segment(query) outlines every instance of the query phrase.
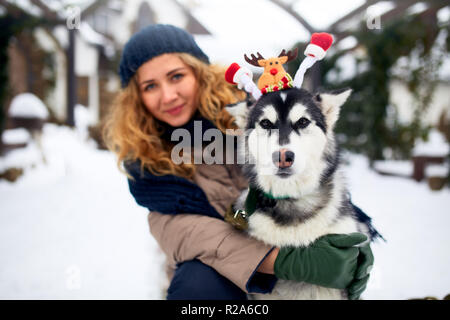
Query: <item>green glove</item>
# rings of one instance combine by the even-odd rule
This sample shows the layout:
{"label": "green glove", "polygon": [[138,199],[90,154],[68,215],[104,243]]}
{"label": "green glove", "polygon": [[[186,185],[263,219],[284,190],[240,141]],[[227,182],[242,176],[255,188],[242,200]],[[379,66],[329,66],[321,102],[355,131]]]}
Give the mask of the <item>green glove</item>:
{"label": "green glove", "polygon": [[280,279],[300,281],[331,288],[342,289],[348,288],[354,278],[358,263],[359,248],[353,247],[367,240],[365,235],[358,233],[353,233],[348,235],[340,234],[332,234],[321,237],[307,247],[290,248],[292,247],[281,248],[275,261],[274,268],[275,275]]}
{"label": "green glove", "polygon": [[367,283],[369,279],[369,274],[372,268],[374,262],[374,258],[369,244],[359,248],[360,252],[358,259],[358,266],[355,275],[355,280],[351,283],[347,289],[348,293],[348,298],[351,300],[357,300],[365,289],[366,289]]}

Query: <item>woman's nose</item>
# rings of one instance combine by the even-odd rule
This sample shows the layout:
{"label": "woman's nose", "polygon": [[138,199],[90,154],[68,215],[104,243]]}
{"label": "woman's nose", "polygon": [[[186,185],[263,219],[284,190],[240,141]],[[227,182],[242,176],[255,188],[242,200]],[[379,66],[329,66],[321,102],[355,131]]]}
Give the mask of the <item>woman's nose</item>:
{"label": "woman's nose", "polygon": [[175,86],[169,84],[167,85],[163,85],[162,88],[162,102],[165,103],[169,103],[176,99],[178,95],[177,91]]}

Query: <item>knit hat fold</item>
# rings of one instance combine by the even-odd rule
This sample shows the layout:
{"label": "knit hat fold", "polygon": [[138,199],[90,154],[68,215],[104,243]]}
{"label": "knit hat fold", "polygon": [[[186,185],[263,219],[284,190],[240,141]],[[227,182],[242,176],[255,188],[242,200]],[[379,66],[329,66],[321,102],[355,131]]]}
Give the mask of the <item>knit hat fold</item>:
{"label": "knit hat fold", "polygon": [[132,77],[141,65],[153,58],[166,53],[173,53],[177,52],[190,54],[208,64],[209,64],[209,57],[199,48],[192,35],[184,30],[172,25],[160,24],[148,26],[135,33],[125,45],[120,61],[119,72],[122,88],[126,87]]}

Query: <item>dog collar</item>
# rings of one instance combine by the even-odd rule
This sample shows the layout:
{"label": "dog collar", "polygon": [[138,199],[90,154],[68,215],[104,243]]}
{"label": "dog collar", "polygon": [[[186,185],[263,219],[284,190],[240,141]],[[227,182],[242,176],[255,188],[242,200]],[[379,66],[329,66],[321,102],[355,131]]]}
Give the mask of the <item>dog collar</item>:
{"label": "dog collar", "polygon": [[244,210],[239,209],[233,212],[232,204],[228,209],[225,215],[225,221],[230,223],[237,228],[245,231],[248,227],[248,217],[253,214],[256,210],[257,200],[259,195],[262,195],[267,198],[274,200],[280,200],[293,199],[289,196],[277,197],[273,196],[271,193],[267,193],[257,188],[250,186],[249,191],[246,198],[244,206]]}
{"label": "dog collar", "polygon": [[274,196],[270,193],[266,193],[261,191],[265,197],[276,200],[282,200],[291,199],[291,197],[287,196],[277,196],[279,197]]}

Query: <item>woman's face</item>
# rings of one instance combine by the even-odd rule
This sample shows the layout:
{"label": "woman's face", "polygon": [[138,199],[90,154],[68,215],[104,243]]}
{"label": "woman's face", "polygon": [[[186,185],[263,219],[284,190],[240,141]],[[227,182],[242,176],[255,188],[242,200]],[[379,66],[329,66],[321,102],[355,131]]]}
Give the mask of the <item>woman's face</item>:
{"label": "woman's face", "polygon": [[182,126],[189,121],[197,109],[196,99],[197,87],[197,82],[193,70],[187,65],[175,54],[163,54],[152,59],[141,65],[137,72],[137,78],[140,95],[144,105],[154,117],[174,127]]}

